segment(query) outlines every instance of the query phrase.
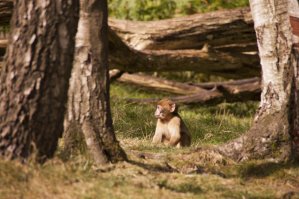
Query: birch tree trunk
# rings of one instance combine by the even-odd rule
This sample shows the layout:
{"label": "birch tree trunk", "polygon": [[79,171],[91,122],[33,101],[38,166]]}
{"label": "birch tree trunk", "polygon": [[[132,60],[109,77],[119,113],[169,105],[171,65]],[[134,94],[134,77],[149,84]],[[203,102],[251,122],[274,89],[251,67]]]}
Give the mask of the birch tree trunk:
{"label": "birch tree trunk", "polygon": [[87,145],[96,163],[101,164],[109,162],[114,162],[126,159],[126,155],[119,145],[116,139],[113,128],[109,100],[109,82],[108,59],[108,43],[107,4],[107,0],[80,0],[81,7],[78,31],[76,38],[76,53],[74,65],[70,82],[69,96],[67,113],[65,119],[65,133],[64,137],[66,150],[70,150],[73,148],[72,143],[73,139],[76,134],[83,134]]}
{"label": "birch tree trunk", "polygon": [[[245,135],[219,148],[221,152],[237,160],[243,160],[263,158],[273,158],[277,160],[286,161],[294,157],[295,153],[294,146],[291,141],[295,138],[294,129],[298,129],[298,123],[295,123],[297,116],[294,110],[298,110],[298,105],[294,99],[298,91],[296,79],[297,75],[295,72],[298,62],[295,58],[295,54],[292,48],[292,34],[288,11],[288,0],[275,1],[259,0],[250,0],[251,10],[254,22],[262,68],[262,90],[260,106],[257,112],[253,126]],[[299,4],[294,0],[297,6]]]}
{"label": "birch tree trunk", "polygon": [[42,162],[47,158],[52,157],[55,151],[58,139],[61,135],[63,131],[63,120],[67,95],[68,83],[71,72],[73,59],[75,34],[77,29],[79,3],[75,0],[66,1],[62,0],[46,0],[42,1],[36,0],[14,0],[14,9],[11,24],[12,33],[6,55],[6,63],[4,67],[1,71],[0,84],[0,154],[8,159],[19,159],[24,160],[34,152],[37,154],[37,160]]}

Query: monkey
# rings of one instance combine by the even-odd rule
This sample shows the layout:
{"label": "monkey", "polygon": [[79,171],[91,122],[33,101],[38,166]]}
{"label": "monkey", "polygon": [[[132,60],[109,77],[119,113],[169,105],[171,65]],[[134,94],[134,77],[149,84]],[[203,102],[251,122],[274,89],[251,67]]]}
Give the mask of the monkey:
{"label": "monkey", "polygon": [[175,146],[179,148],[181,147],[190,146],[191,142],[191,136],[185,124],[182,119],[178,113],[178,108],[176,104],[172,101],[169,99],[162,99],[157,103],[157,107],[155,112],[155,116],[158,120],[156,126],[155,134],[154,134],[152,142],[154,144],[162,143],[166,145],[167,146]]}

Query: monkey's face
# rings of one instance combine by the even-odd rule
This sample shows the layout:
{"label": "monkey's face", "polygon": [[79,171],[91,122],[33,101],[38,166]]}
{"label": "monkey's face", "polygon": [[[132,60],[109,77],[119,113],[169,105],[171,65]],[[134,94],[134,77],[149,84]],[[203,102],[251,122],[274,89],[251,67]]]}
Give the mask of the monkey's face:
{"label": "monkey's face", "polygon": [[167,117],[170,113],[170,111],[165,108],[164,109],[161,105],[157,105],[157,107],[155,113],[155,117],[159,119],[163,119],[162,120],[167,118]]}
{"label": "monkey's face", "polygon": [[176,104],[170,100],[168,99],[163,99],[158,102],[157,107],[155,113],[155,117],[162,120],[168,120],[173,117],[173,114],[176,110]]}

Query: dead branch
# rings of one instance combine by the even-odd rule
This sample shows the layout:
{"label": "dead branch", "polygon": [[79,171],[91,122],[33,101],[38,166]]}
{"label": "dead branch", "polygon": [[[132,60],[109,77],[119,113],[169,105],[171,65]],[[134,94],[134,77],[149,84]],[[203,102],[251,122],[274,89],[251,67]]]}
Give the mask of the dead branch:
{"label": "dead branch", "polygon": [[154,77],[149,75],[139,74],[135,74],[123,73],[117,80],[117,81],[127,83],[133,84],[153,89],[158,90],[164,91],[172,93],[184,95],[195,94],[201,92],[206,92],[206,90],[199,87],[190,85],[183,83],[168,80],[161,78]]}
{"label": "dead branch", "polygon": [[109,35],[109,47],[111,68],[116,68],[121,70],[130,72],[151,71],[184,71],[189,70],[211,74],[216,74],[228,77],[236,78],[237,77],[249,77],[258,75],[260,70],[259,65],[259,60],[254,56],[245,56],[241,55],[237,56],[233,56],[229,53],[215,51],[211,49],[193,50],[169,50],[147,51],[138,51],[126,45],[116,33],[110,30]]}
{"label": "dead branch", "polygon": [[[236,101],[251,100],[259,100],[260,95],[261,91],[260,79],[256,78],[224,82],[214,82],[215,87],[211,90],[206,90],[206,88],[201,88],[199,85],[201,84],[192,84],[192,86],[189,84],[176,82],[146,75],[140,74],[130,74],[124,73],[121,77],[117,79],[118,81],[137,85],[153,89],[165,91],[178,94],[183,94],[184,96],[169,97],[178,103],[188,104],[197,103],[201,103],[220,102],[224,100],[230,102]],[[129,102],[136,103],[155,103],[160,99],[149,98],[151,99],[125,99]],[[207,85],[211,88],[209,84],[203,85],[207,87]]]}

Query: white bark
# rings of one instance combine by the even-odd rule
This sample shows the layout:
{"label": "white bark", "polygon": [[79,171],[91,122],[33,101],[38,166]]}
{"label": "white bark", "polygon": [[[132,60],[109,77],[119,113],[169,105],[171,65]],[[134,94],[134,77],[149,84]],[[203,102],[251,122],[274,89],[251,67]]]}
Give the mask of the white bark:
{"label": "white bark", "polygon": [[[126,156],[116,139],[113,128],[109,100],[108,52],[108,27],[107,20],[108,16],[107,9],[107,0],[96,0],[92,1],[86,0],[80,0],[80,17],[78,31],[76,38],[76,55],[74,63],[68,96],[68,110],[65,119],[65,140],[70,143],[66,138],[73,138],[70,134],[83,133],[87,146],[93,157],[95,163],[100,164],[125,160]],[[70,148],[68,145],[66,149]]]}
{"label": "white bark", "polygon": [[[88,79],[92,79],[91,75],[92,71],[92,65],[90,55],[90,50],[91,46],[90,39],[90,30],[89,32],[90,25],[87,12],[86,14],[81,8],[80,17],[78,25],[78,30],[76,36],[76,52],[72,74],[70,81],[70,86],[68,94],[69,98],[68,103],[67,112],[64,123],[66,131],[73,131],[71,133],[75,133],[74,131],[78,131],[82,132],[85,138],[86,144],[88,148],[93,155],[94,159],[97,164],[103,164],[108,162],[103,147],[99,141],[100,139],[97,134],[94,130],[89,120],[91,113],[92,107],[90,97],[90,88],[88,84]],[[78,123],[78,129],[73,130],[73,128],[69,125],[74,125],[74,121]],[[92,83],[96,89],[96,83],[94,80]],[[82,6],[82,0],[81,3]]]}
{"label": "white bark", "polygon": [[230,142],[219,148],[222,153],[237,160],[242,160],[268,158],[274,159],[278,161],[287,161],[295,157],[295,150],[293,142],[295,137],[294,130],[297,132],[297,125],[294,121],[298,119],[297,109],[299,102],[295,97],[297,92],[295,84],[295,75],[294,70],[297,65],[297,61],[293,49],[292,31],[288,11],[288,0],[250,0],[251,10],[254,22],[262,69],[262,90],[260,106],[253,125],[249,131],[239,138]]}
{"label": "white bark", "polygon": [[260,58],[263,73],[262,82],[263,82],[261,100],[259,112],[256,119],[260,118],[261,116],[270,114],[284,109],[289,101],[291,88],[291,80],[293,76],[293,67],[295,63],[292,57],[292,37],[290,24],[288,14],[288,4],[287,0],[283,0],[270,2],[265,0],[251,0],[250,2],[253,19],[256,32]]}

